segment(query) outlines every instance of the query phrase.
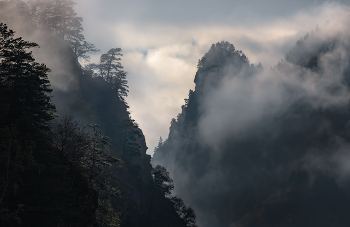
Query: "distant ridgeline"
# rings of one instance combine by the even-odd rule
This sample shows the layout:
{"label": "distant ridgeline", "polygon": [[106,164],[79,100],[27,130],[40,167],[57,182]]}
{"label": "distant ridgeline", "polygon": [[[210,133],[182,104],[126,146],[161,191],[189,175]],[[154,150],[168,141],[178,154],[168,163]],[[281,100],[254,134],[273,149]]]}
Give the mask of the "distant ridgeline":
{"label": "distant ridgeline", "polygon": [[350,91],[350,35],[341,33],[332,35],[318,28],[297,42],[296,46],[275,67],[268,69],[250,64],[246,56],[240,51],[235,50],[234,46],[226,42],[214,43],[198,64],[198,70],[195,76],[195,90],[190,92],[177,119],[172,120],[168,137],[163,143],[161,139],[155,150],[152,162],[167,167],[176,185],[175,192],[196,210],[198,225],[202,227],[223,226],[237,227],[278,226],[350,226],[350,177],[349,173],[350,153],[350,116],[349,109]]}
{"label": "distant ridgeline", "polygon": [[0,172],[0,226],[51,226],[70,227],[105,226],[196,227],[194,209],[185,205],[180,197],[170,195],[174,185],[168,171],[160,166],[151,167],[150,156],[146,154],[147,147],[142,131],[130,116],[125,98],[128,94],[127,75],[120,62],[122,54],[120,48],[113,48],[101,56],[99,64],[87,64],[83,68],[79,62],[89,61],[89,55],[99,51],[94,45],[86,41],[82,32],[82,18],[77,17],[73,7],[75,3],[71,0],[40,0],[36,1],[4,0],[0,2]]}

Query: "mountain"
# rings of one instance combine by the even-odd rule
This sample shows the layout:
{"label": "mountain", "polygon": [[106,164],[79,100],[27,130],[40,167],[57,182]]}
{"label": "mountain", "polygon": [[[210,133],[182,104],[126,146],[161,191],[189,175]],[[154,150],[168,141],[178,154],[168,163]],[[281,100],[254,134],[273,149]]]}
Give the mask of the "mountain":
{"label": "mountain", "polygon": [[[81,58],[88,59],[88,54],[97,52],[94,45],[86,42],[82,33],[81,20],[73,10],[74,0],[48,1],[0,1],[0,20],[9,25],[1,24],[0,44],[0,70],[1,74],[0,85],[1,100],[0,145],[2,152],[0,156],[0,226],[118,226],[132,227],[137,226],[181,227],[193,222],[194,214],[184,217],[169,196],[164,194],[155,183],[154,169],[150,162],[151,156],[146,154],[147,148],[144,135],[128,111],[129,106],[119,92],[120,85],[127,89],[126,73],[119,67],[111,81],[94,72],[92,67],[83,67],[80,63]],[[45,100],[49,103],[37,102],[50,109],[42,111],[50,116],[33,114],[33,118],[45,125],[45,130],[32,127],[35,123],[33,119],[21,117],[38,108],[34,100]],[[24,78],[30,71],[30,63],[40,65],[42,74],[32,73],[33,81],[24,83],[11,83],[7,81]],[[39,99],[17,96],[17,91],[43,95]],[[8,55],[21,53],[29,59],[24,61]],[[37,84],[40,80],[46,90],[40,91],[33,90]],[[13,103],[18,103],[17,114],[13,114]],[[14,73],[18,68],[24,68],[20,73]],[[123,81],[116,80],[121,73]],[[25,40],[33,42],[28,47]],[[19,41],[17,46],[11,44]],[[127,95],[124,88],[123,95]],[[102,54],[101,59],[107,56]]]}
{"label": "mountain", "polygon": [[265,69],[260,65],[254,66],[242,52],[236,50],[232,44],[225,42],[214,43],[209,51],[199,60],[197,72],[195,76],[195,91],[190,91],[180,114],[171,123],[168,138],[156,148],[152,162],[167,167],[176,185],[175,192],[196,210],[199,226],[250,226],[346,226],[350,225],[349,186],[349,175],[347,170],[349,139],[349,80],[350,76],[349,65],[349,35],[342,32],[329,33],[318,28],[298,41],[294,48],[273,68]]}

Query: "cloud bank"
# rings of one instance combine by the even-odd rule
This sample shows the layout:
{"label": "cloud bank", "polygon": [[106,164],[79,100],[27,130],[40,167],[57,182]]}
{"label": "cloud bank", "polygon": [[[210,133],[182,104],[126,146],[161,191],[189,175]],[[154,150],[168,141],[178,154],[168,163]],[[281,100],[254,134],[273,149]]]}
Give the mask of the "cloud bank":
{"label": "cloud bank", "polygon": [[251,63],[257,64],[261,62],[266,69],[277,63],[300,37],[318,26],[323,27],[326,23],[344,14],[345,9],[341,3],[324,3],[327,1],[295,1],[291,2],[271,1],[248,1],[243,3],[235,1],[198,1],[165,3],[150,1],[102,1],[78,1],[77,12],[84,17],[84,25],[86,37],[104,52],[115,46],[122,47],[124,54],[122,62],[129,77],[130,94],[127,100],[131,107],[132,116],[138,121],[145,134],[150,154],[157,144],[159,136],[166,137],[169,123],[172,117],[181,111],[180,107],[184,102],[189,90],[194,88],[193,77],[196,71],[196,66],[198,61],[212,44],[222,40],[226,40],[234,44],[237,49],[242,49],[249,58]]}
{"label": "cloud bank", "polygon": [[[204,66],[199,68],[196,75],[196,85],[194,93],[176,121],[172,122],[168,139],[155,153],[153,163],[166,166],[173,175],[176,193],[183,198],[186,203],[193,206],[198,215],[199,226],[283,226],[288,224],[292,226],[345,226],[350,223],[348,214],[350,207],[344,201],[349,201],[349,171],[347,167],[350,162],[348,154],[349,142],[350,61],[349,28],[349,9],[335,4],[322,6],[315,11],[332,18],[298,41],[296,45],[288,51],[284,59],[271,68],[251,66],[239,52],[232,52],[232,48],[223,43],[214,45],[204,57]],[[311,18],[305,14],[301,14],[293,20]],[[284,49],[276,42],[277,49]]]}

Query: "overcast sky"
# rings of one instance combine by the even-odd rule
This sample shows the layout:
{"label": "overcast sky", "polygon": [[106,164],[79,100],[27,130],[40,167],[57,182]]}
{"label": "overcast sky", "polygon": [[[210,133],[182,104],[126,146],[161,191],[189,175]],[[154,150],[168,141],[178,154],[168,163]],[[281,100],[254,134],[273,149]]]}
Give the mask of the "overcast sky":
{"label": "overcast sky", "polygon": [[[197,62],[209,49],[211,44],[224,40],[229,42],[246,54],[251,63],[257,64],[261,62],[264,68],[269,68],[278,62],[295,43],[299,39],[317,26],[321,28],[339,13],[346,1],[304,0],[295,0],[291,1],[281,0],[187,0],[168,1],[161,0],[77,0],[76,12],[84,18],[84,33],[88,41],[93,43],[101,50],[99,54],[107,52],[110,48],[119,47],[123,50],[122,64],[127,72],[130,90],[127,100],[130,106],[131,115],[140,125],[146,137],[146,141],[149,148],[148,153],[152,154],[160,136],[167,137],[171,119],[176,117],[180,111],[189,90],[194,88],[193,80],[195,75]],[[97,62],[100,55],[96,55],[92,59]]]}

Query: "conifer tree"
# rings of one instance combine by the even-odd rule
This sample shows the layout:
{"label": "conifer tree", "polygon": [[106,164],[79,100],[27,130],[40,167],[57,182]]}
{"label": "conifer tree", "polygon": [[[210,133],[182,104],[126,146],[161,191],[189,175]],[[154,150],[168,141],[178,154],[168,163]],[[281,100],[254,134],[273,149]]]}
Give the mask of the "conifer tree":
{"label": "conifer tree", "polygon": [[90,43],[86,41],[84,35],[82,34],[83,30],[82,24],[83,18],[78,16],[74,9],[74,5],[77,4],[72,0],[54,0],[49,1],[38,1],[32,4],[33,17],[36,18],[37,24],[41,27],[52,31],[59,35],[68,42],[69,45],[78,58],[83,59],[88,62],[90,58],[87,54],[95,53],[99,51],[94,44]]}
{"label": "conifer tree", "polygon": [[160,192],[166,197],[169,197],[171,194],[171,192],[174,188],[173,180],[170,178],[169,173],[166,168],[159,165],[156,165],[152,170],[152,174],[154,181],[155,188]]}
{"label": "conifer tree", "polygon": [[9,198],[17,193],[22,187],[23,173],[39,167],[36,162],[33,154],[38,144],[44,141],[49,130],[48,122],[54,118],[55,106],[51,103],[51,99],[48,95],[51,91],[47,74],[50,70],[43,64],[36,63],[31,53],[27,49],[39,46],[35,43],[25,41],[21,38],[14,38],[14,32],[8,29],[7,25],[1,23],[0,28],[0,133],[0,220],[10,221],[14,219],[18,220],[17,211],[9,208],[11,202]]}
{"label": "conifer tree", "polygon": [[196,222],[196,216],[194,211],[192,207],[187,207],[181,198],[177,196],[174,196],[169,199],[173,202],[175,211],[176,211],[180,218],[186,223],[187,227],[197,227]]}
{"label": "conifer tree", "polygon": [[93,71],[93,76],[97,77],[101,77],[110,84],[112,88],[116,91],[120,100],[124,101],[124,97],[127,97],[128,89],[127,81],[126,77],[127,73],[123,71],[123,67],[120,62],[122,54],[120,48],[112,48],[106,53],[101,55],[100,60],[100,64],[91,64],[87,66],[87,69]]}
{"label": "conifer tree", "polygon": [[81,58],[87,61],[90,59],[87,53],[94,53],[100,51],[95,46],[95,45],[86,41],[84,35],[82,34],[83,30],[82,23],[84,18],[80,17],[77,17],[77,14],[73,8],[76,3],[71,0],[56,0],[54,12],[55,12],[57,16],[58,32],[64,39],[68,41],[70,46],[78,58]]}
{"label": "conifer tree", "polygon": [[0,60],[1,103],[2,103],[0,125],[8,125],[20,123],[27,126],[27,132],[31,129],[48,129],[48,122],[54,118],[55,107],[52,103],[51,98],[47,95],[52,91],[47,74],[49,71],[45,64],[38,64],[32,56],[32,52],[27,51],[28,48],[39,47],[36,43],[25,41],[21,38],[14,38],[14,32],[8,28],[5,24],[0,24]]}

